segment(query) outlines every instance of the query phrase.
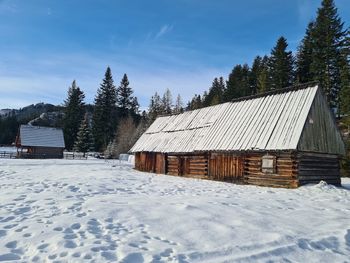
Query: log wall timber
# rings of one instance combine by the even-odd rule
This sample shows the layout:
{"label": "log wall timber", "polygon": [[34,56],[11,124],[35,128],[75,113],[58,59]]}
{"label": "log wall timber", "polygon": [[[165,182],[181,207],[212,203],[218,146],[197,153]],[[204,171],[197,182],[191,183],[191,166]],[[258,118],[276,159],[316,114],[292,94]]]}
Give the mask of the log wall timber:
{"label": "log wall timber", "polygon": [[330,184],[339,185],[341,184],[340,173],[339,158],[335,155],[326,154],[308,153],[298,153],[298,173],[299,185],[303,185],[309,183],[317,183],[322,180]]}
{"label": "log wall timber", "polygon": [[260,153],[258,154],[249,154],[245,157],[244,168],[244,179],[246,183],[256,185],[277,187],[294,188],[298,187],[297,172],[298,174],[297,165],[297,160],[295,155],[291,153],[277,153],[272,155],[276,156],[275,173],[271,174],[267,174],[263,173],[261,169],[262,165],[262,157],[266,153]]}
{"label": "log wall timber", "polygon": [[243,180],[243,161],[242,157],[231,154],[225,154],[211,153],[209,160],[209,174],[210,178],[215,180],[224,181],[238,182]]}
{"label": "log wall timber", "polygon": [[165,173],[165,154],[160,153],[142,152],[137,152],[139,153],[135,153],[135,167],[136,169],[141,171],[159,173],[157,174]]}
{"label": "log wall timber", "polygon": [[167,159],[167,174],[174,175],[181,175],[180,166],[180,160],[178,156],[168,156]]}
{"label": "log wall timber", "polygon": [[195,177],[207,176],[208,174],[208,159],[206,155],[168,155],[167,160],[167,174],[174,175],[186,176]]}
{"label": "log wall timber", "polygon": [[135,168],[138,170],[147,172],[151,172],[153,171],[153,167],[154,159],[153,161],[154,156],[155,155],[147,152],[140,152],[135,154]]}
{"label": "log wall timber", "polygon": [[154,172],[158,174],[164,174],[167,172],[165,171],[166,161],[165,154],[160,153],[156,153],[155,156]]}

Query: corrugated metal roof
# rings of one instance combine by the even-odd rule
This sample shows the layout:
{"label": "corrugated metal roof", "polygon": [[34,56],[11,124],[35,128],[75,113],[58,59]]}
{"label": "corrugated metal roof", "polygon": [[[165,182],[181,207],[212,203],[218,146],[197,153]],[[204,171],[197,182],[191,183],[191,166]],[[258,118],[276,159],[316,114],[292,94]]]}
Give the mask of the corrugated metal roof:
{"label": "corrugated metal roof", "polygon": [[316,86],[299,89],[290,90],[275,94],[269,94],[265,96],[226,103],[197,110],[187,112],[177,115],[157,118],[151,126],[140,138],[130,151],[135,152],[143,151],[181,153],[197,151],[235,151],[258,150],[296,150],[306,119],[309,112],[318,88],[317,84]]}
{"label": "corrugated metal roof", "polygon": [[51,147],[55,147],[64,148],[65,146],[64,140],[63,133],[62,129],[56,128],[36,126],[26,125],[20,125],[20,137],[22,146]]}

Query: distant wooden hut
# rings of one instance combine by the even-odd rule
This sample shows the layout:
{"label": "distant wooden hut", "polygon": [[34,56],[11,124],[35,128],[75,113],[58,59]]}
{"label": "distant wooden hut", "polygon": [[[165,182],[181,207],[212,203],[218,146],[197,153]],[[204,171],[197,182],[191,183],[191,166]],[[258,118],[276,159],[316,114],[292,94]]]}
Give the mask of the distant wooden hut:
{"label": "distant wooden hut", "polygon": [[62,129],[47,127],[36,126],[26,125],[21,125],[16,139],[17,154],[19,158],[63,158],[63,151],[65,147],[63,133]]}
{"label": "distant wooden hut", "polygon": [[240,99],[235,101],[191,111],[176,115],[159,117],[154,122],[136,143],[130,151],[135,153],[135,169],[142,171],[182,176],[197,177],[218,180],[248,183],[258,185],[295,188],[306,183],[316,183],[322,180],[335,185],[341,185],[340,177],[339,158],[345,154],[345,147],[331,111],[321,90],[317,85],[294,87]]}

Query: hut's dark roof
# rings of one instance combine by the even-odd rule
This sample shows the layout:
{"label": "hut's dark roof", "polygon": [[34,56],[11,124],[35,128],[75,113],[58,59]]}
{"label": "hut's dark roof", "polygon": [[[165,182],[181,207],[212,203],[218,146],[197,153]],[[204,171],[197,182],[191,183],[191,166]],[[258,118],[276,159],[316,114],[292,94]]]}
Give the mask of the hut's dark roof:
{"label": "hut's dark roof", "polygon": [[44,147],[51,147],[64,148],[65,146],[64,140],[63,133],[62,129],[56,128],[36,126],[26,125],[20,125],[20,138],[21,146]]}

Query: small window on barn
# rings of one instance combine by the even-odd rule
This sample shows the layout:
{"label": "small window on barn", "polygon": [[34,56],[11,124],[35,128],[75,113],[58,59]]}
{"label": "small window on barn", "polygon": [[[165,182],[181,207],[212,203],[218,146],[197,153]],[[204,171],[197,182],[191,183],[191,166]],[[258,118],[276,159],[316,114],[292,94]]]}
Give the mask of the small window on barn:
{"label": "small window on barn", "polygon": [[276,172],[276,156],[266,155],[262,157],[262,172],[268,174],[272,174]]}

